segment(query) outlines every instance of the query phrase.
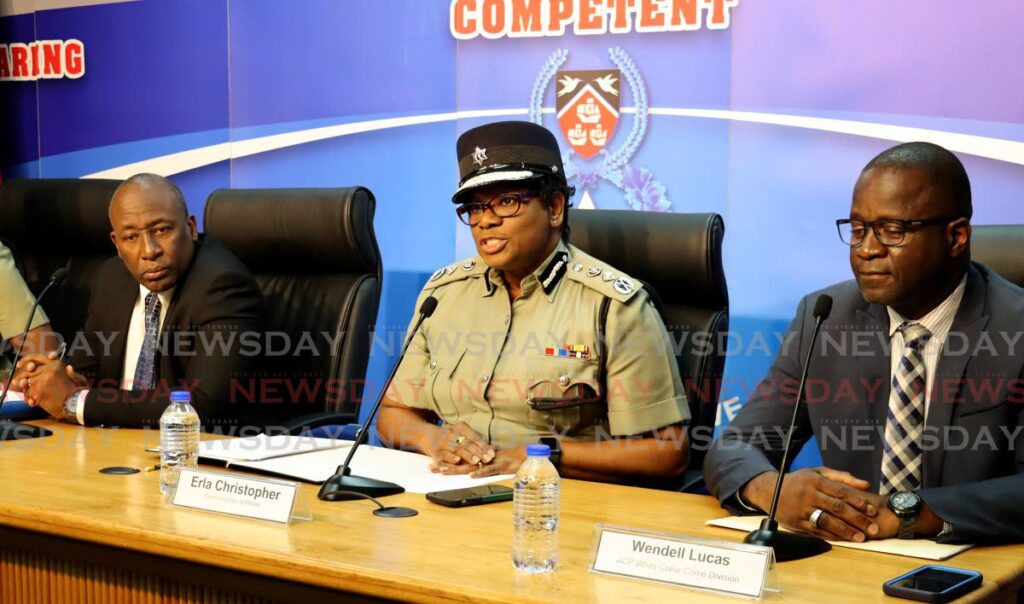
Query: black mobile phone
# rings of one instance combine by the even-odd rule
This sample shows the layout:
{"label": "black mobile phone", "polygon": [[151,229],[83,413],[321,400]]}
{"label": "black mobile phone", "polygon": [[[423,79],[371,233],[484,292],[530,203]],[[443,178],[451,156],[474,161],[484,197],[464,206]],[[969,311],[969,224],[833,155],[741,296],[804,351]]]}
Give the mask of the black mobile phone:
{"label": "black mobile phone", "polygon": [[513,489],[509,487],[500,485],[484,485],[482,486],[426,493],[426,498],[431,502],[450,507],[462,507],[513,500]]}
{"label": "black mobile phone", "polygon": [[948,602],[979,587],[982,582],[982,574],[975,571],[936,565],[925,565],[887,582],[883,586],[883,592],[891,596],[928,602],[941,603]]}

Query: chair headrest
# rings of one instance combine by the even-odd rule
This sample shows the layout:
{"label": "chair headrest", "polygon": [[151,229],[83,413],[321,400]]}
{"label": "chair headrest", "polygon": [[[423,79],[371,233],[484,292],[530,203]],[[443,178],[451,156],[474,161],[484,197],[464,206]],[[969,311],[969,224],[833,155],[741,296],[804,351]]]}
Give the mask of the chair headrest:
{"label": "chair headrest", "polygon": [[1020,286],[1024,286],[1024,225],[976,225],[972,227],[971,248],[971,258],[986,265],[1006,279]]}
{"label": "chair headrest", "polygon": [[117,253],[110,239],[111,228],[107,211],[114,191],[123,181],[106,179],[13,179],[0,185],[0,237],[8,241],[21,253],[46,252],[56,241],[61,252],[71,256]]}
{"label": "chair headrest", "polygon": [[222,189],[214,191],[208,199],[205,211],[204,230],[221,241],[256,274],[280,273],[299,274],[342,273],[377,273],[380,269],[380,258],[372,226],[375,204],[373,193],[362,187],[315,189]]}
{"label": "chair headrest", "polygon": [[572,210],[569,215],[572,244],[620,270],[649,284],[666,304],[721,308],[728,304],[728,294],[721,258],[724,224],[720,215],[713,213],[664,213],[612,210]]}

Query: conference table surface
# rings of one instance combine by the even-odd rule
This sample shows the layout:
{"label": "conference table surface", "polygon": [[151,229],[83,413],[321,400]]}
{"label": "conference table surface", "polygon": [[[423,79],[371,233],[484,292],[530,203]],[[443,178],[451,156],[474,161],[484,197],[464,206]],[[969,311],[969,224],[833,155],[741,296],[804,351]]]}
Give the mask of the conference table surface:
{"label": "conference table surface", "polygon": [[[48,438],[0,443],[0,526],[40,539],[55,537],[195,564],[371,597],[421,601],[472,601],[645,602],[684,597],[692,601],[736,601],[726,597],[600,575],[587,571],[594,528],[599,523],[738,542],[741,532],[705,526],[703,521],[727,514],[709,497],[569,480],[563,481],[559,568],[551,575],[526,575],[515,572],[509,559],[512,539],[511,502],[451,510],[428,502],[421,493],[386,497],[385,504],[410,506],[420,511],[417,517],[396,519],[374,517],[374,503],[364,500],[326,503],[316,499],[316,485],[302,484],[301,490],[310,503],[313,519],[284,526],[171,507],[159,493],[157,471],[117,476],[97,472],[107,466],[147,467],[158,462],[157,455],[143,451],[159,442],[156,430],[84,428],[50,421],[40,421],[55,433]],[[778,564],[782,592],[768,596],[769,600],[820,602],[897,601],[882,595],[881,583],[928,562],[922,560],[837,547],[820,557]],[[1024,584],[1024,545],[973,548],[943,563],[982,572],[986,581],[967,600],[1009,600]]]}

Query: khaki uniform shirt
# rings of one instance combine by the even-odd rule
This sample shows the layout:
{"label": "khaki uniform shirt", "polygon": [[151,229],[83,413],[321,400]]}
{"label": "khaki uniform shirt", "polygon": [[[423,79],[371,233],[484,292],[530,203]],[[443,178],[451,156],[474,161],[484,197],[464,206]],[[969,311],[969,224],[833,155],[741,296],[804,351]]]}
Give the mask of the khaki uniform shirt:
{"label": "khaki uniform shirt", "polygon": [[[5,341],[21,334],[35,299],[27,287],[21,274],[16,268],[11,251],[4,245],[0,243],[0,340]],[[50,321],[41,307],[36,311],[30,330],[46,324]]]}
{"label": "khaki uniform shirt", "polygon": [[[429,295],[438,299],[438,306],[416,334],[389,390],[391,399],[413,408],[430,409],[447,424],[464,422],[499,448],[516,448],[546,435],[576,441],[641,434],[689,419],[689,410],[663,322],[640,284],[572,246],[561,243],[537,271],[522,280],[522,296],[512,302],[500,273],[489,268],[477,255],[434,272],[417,299],[416,310]],[[602,302],[608,298],[604,343],[598,341]]]}

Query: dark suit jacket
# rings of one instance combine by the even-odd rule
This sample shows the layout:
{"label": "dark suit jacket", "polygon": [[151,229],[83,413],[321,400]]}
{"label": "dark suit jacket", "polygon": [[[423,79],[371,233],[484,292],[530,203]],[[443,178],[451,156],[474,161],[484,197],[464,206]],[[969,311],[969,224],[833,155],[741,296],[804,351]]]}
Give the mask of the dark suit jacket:
{"label": "dark suit jacket", "polygon": [[70,363],[93,384],[85,402],[84,419],[86,425],[115,425],[129,427],[158,426],[160,416],[168,404],[170,390],[182,388],[192,391],[193,403],[205,428],[236,421],[238,409],[230,404],[232,394],[231,381],[251,378],[255,366],[251,343],[245,355],[242,333],[259,334],[262,314],[261,293],[247,268],[220,243],[210,236],[201,236],[190,266],[178,284],[162,325],[161,342],[155,362],[157,369],[155,389],[145,392],[133,392],[120,389],[128,328],[134,304],[139,295],[139,286],[117,256],[104,263],[92,288],[88,316],[83,332],[85,346],[73,345]]}
{"label": "dark suit jacket", "polygon": [[[969,269],[965,293],[938,362],[926,422],[921,496],[938,516],[952,524],[955,533],[948,540],[989,541],[1024,541],[1024,320],[1024,291],[976,262]],[[769,373],[752,398],[714,444],[704,463],[705,480],[712,493],[733,513],[743,513],[734,496],[754,476],[779,467],[800,374],[814,324],[812,310],[818,294],[830,294],[835,302],[812,354],[804,407],[794,434],[794,453],[814,434],[825,465],[870,481],[873,492],[878,490],[890,386],[889,319],[885,306],[866,303],[852,279],[804,297]]]}

